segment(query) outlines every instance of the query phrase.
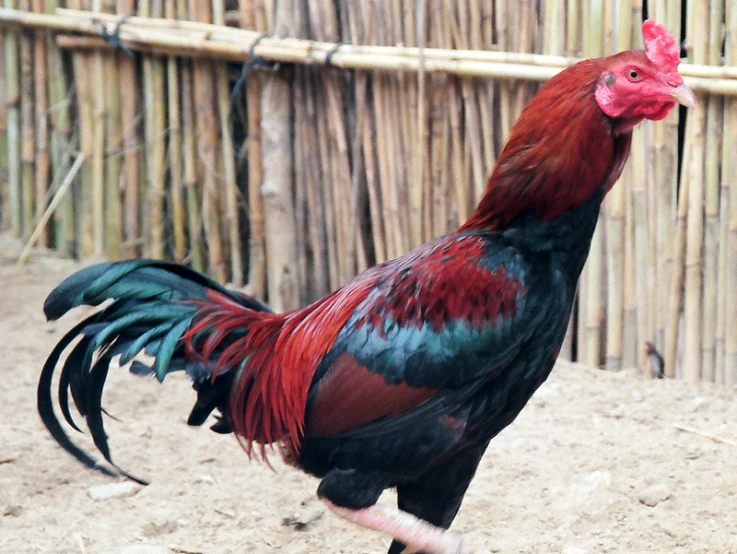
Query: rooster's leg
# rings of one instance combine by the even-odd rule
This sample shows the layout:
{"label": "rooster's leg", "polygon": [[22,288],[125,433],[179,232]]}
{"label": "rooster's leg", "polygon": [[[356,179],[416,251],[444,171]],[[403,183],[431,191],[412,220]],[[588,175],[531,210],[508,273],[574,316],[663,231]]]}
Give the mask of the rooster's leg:
{"label": "rooster's leg", "polygon": [[365,528],[388,534],[407,545],[403,553],[421,552],[429,554],[472,554],[472,550],[466,545],[461,537],[444,530],[401,510],[376,505],[356,510],[340,507],[327,500],[323,499],[327,506],[340,517]]}

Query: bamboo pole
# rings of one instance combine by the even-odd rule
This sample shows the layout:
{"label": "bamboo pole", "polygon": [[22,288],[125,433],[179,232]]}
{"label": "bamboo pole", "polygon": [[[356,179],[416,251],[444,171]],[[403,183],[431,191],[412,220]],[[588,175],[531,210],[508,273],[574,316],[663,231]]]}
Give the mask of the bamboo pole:
{"label": "bamboo pole", "polygon": [[[717,301],[715,330],[714,381],[718,384],[725,384],[726,377],[725,373],[726,339],[728,320],[728,303],[727,289],[730,276],[728,272],[728,255],[730,243],[729,230],[730,213],[729,208],[730,183],[727,178],[731,164],[727,157],[730,153],[730,138],[725,138],[722,143],[721,155],[723,176],[720,183],[719,192],[720,196],[718,264],[717,270],[718,274],[716,298],[724,301]],[[728,123],[729,115],[723,114],[723,129],[728,129]]]}
{"label": "bamboo pole", "polygon": [[[35,193],[34,197],[35,211],[33,221],[39,221],[43,213],[43,206],[48,190],[48,185],[50,174],[48,112],[47,80],[48,82],[46,50],[46,33],[42,30],[36,30],[33,34],[33,61],[35,137],[36,141],[35,164]],[[39,235],[39,244],[43,247],[48,247],[50,234],[48,228],[44,228]],[[32,6],[33,12],[42,12],[44,5],[40,0],[33,0]]]}
{"label": "bamboo pole", "polygon": [[[704,147],[706,108],[706,97],[698,94],[698,102],[689,114],[690,134],[686,138],[692,143],[691,156],[686,163],[689,173],[689,201],[687,227],[684,314],[684,346],[683,375],[689,382],[696,383],[701,379],[702,347],[701,343],[703,322],[702,317],[702,281],[704,226]],[[707,53],[708,9],[704,2],[693,2],[688,4],[692,17],[689,29],[688,42],[693,52],[693,59],[700,63],[706,61]]]}
{"label": "bamboo pole", "polygon": [[[669,377],[675,377],[677,366],[679,325],[681,318],[681,311],[683,303],[683,289],[685,272],[686,240],[686,232],[690,190],[690,179],[684,165],[681,173],[676,224],[676,233],[673,245],[673,270],[671,279],[665,342],[665,374]],[[685,141],[683,160],[691,160],[691,141]],[[685,137],[691,136],[691,117],[687,121]]]}
{"label": "bamboo pole", "polygon": [[[566,0],[546,0],[544,4],[544,45],[543,53],[547,55],[560,56],[566,52],[567,41],[573,42],[576,33],[571,29],[561,32],[566,26]],[[618,319],[608,310],[608,331],[614,339],[607,342],[606,365],[607,369],[619,369],[621,362],[621,312]],[[573,315],[571,315],[565,338],[560,351],[560,358],[573,361],[573,337],[575,333],[573,325]],[[610,295],[619,291],[619,296],[621,297],[621,289],[616,288],[616,281],[617,271],[623,271],[623,259],[617,264],[611,264],[608,272],[609,284],[608,291]],[[609,213],[610,218],[624,217],[623,195],[619,215],[614,211]],[[618,303],[610,297],[608,301],[608,306],[619,305],[621,311],[621,298]],[[617,187],[609,194],[616,195],[622,195],[621,187]],[[621,241],[616,251],[621,257]],[[569,23],[576,14],[571,14],[569,9]],[[615,286],[611,286],[613,278]]]}
{"label": "bamboo pole", "polygon": [[[189,250],[189,260],[193,268],[199,271],[204,271],[205,267],[202,239],[202,212],[199,199],[201,190],[199,178],[197,173],[196,116],[194,92],[194,70],[192,60],[182,60],[181,75],[181,96],[182,100],[181,113],[183,169]],[[178,20],[186,20],[189,16],[188,0],[178,0],[176,5]]]}
{"label": "bamboo pole", "polygon": [[[8,181],[11,227],[14,236],[20,237],[22,233],[22,198],[20,174],[20,160],[21,156],[20,145],[20,80],[19,43],[19,31],[9,28],[5,33],[4,45],[5,49],[5,100],[7,108],[7,127]],[[4,4],[7,8],[11,8],[15,5],[13,0],[5,0]]]}
{"label": "bamboo pole", "polygon": [[[311,211],[315,221],[324,221],[328,278],[328,290],[332,289],[340,285],[340,257],[342,249],[342,242],[338,236],[337,216],[335,194],[335,186],[320,186],[319,183],[329,180],[330,159],[327,143],[327,121],[318,115],[325,112],[323,97],[313,84],[311,78],[315,75],[307,69],[302,68],[307,95],[308,113],[308,121],[317,122],[312,132],[312,136],[307,149],[307,155],[312,167],[309,185],[314,191],[311,195],[317,203]],[[320,216],[320,220],[314,218]]]}
{"label": "bamboo pole", "polygon": [[116,260],[123,258],[123,242],[124,238],[122,209],[123,203],[123,160],[122,156],[123,148],[123,136],[121,106],[121,92],[119,68],[119,57],[126,54],[115,52],[102,54],[103,75],[105,82],[104,92],[106,103],[105,134],[104,138],[106,147],[104,163],[105,179],[105,210],[104,214],[105,228],[105,252],[107,258]]}
{"label": "bamboo pole", "polygon": [[[237,186],[234,147],[230,117],[230,89],[227,62],[221,62],[215,65],[215,83],[217,102],[220,119],[221,141],[223,176],[223,213],[225,232],[228,238],[230,269],[230,281],[235,286],[239,287],[243,285],[244,279],[243,273],[244,267],[239,222],[239,192]],[[213,0],[212,6],[213,14],[213,22],[218,25],[225,25],[223,0]]]}
{"label": "bamboo pole", "polygon": [[[261,115],[261,78],[257,71],[249,71],[246,80],[247,130],[248,174],[248,215],[250,232],[249,245],[249,264],[248,283],[250,293],[261,300],[266,298],[266,265],[263,202],[261,191],[263,173],[260,125]],[[250,0],[240,0],[240,24],[242,28],[264,32],[266,28],[264,15],[259,14]]]}
{"label": "bamboo pole", "polygon": [[299,134],[300,149],[304,157],[305,169],[302,173],[306,207],[306,219],[311,222],[309,226],[309,238],[313,256],[312,268],[314,283],[313,292],[318,295],[323,294],[330,290],[330,276],[337,270],[331,264],[329,250],[335,242],[327,238],[332,229],[329,204],[322,196],[322,187],[319,186],[322,181],[320,170],[321,166],[317,135],[318,131],[313,123],[316,118],[314,92],[307,84],[308,75],[306,70],[300,68],[297,75],[297,89],[295,89],[295,107],[302,101],[300,108],[296,112]]}
{"label": "bamboo pole", "polygon": [[[77,236],[78,234],[78,256],[83,259],[89,258],[94,252],[94,240],[92,198],[92,172],[91,161],[93,157],[93,145],[94,141],[93,128],[93,107],[91,75],[91,57],[89,53],[81,52],[72,52],[72,58],[74,86],[76,93],[76,98],[79,135],[79,149],[84,156],[85,162],[79,172],[78,201],[75,206]],[[82,0],[68,0],[66,5],[76,8],[82,8]]]}
{"label": "bamboo pole", "polygon": [[[702,347],[702,380],[714,382],[716,377],[717,335],[719,271],[720,185],[719,175],[721,131],[723,118],[722,109],[723,99],[716,96],[709,96],[706,108],[706,126],[704,171],[705,187],[704,222],[703,306]],[[714,66],[720,62],[722,41],[721,27],[724,15],[721,3],[709,2],[709,29],[706,61]]]}
{"label": "bamboo pole", "polygon": [[[316,193],[315,181],[312,177],[311,164],[306,163],[310,152],[309,123],[306,116],[306,102],[304,97],[306,90],[306,71],[300,68],[295,77],[293,95],[295,135],[294,145],[295,167],[295,197],[296,245],[298,256],[298,268],[302,276],[314,275],[319,272],[321,259],[317,258],[321,244],[314,239],[316,232],[321,226],[313,211],[318,203],[314,200]],[[313,294],[317,295],[316,288],[313,284],[319,278],[302,278],[299,284],[299,293],[301,298],[308,298]],[[307,250],[317,245],[319,249],[313,250],[312,264],[307,261]]]}
{"label": "bamboo pole", "polygon": [[[654,171],[653,183],[655,200],[653,208],[655,221],[655,252],[654,257],[657,261],[655,271],[653,296],[656,300],[654,310],[654,335],[651,339],[657,349],[664,351],[666,344],[665,338],[669,314],[668,309],[671,291],[670,286],[673,280],[674,250],[672,246],[676,233],[678,173],[678,142],[679,110],[673,109],[667,118],[658,124],[654,124],[654,139],[652,145],[652,161],[650,165]],[[653,13],[652,17],[657,21],[662,21],[675,36],[680,36],[681,12],[681,2],[658,0],[648,4]]]}
{"label": "bamboo pole", "polygon": [[[625,212],[624,247],[623,314],[622,367],[629,368],[636,367],[639,353],[636,346],[638,341],[635,272],[634,221],[634,207],[632,195],[632,180],[628,173],[619,185],[625,189],[626,205]],[[631,173],[631,168],[628,163],[625,167],[625,171]]]}
{"label": "bamboo pole", "polygon": [[[30,31],[24,31],[20,36],[21,87],[20,91],[21,121],[21,183],[22,205],[22,222],[23,236],[28,237],[32,230],[35,212],[35,163],[36,151],[34,93],[34,39]],[[29,0],[25,0],[20,3],[22,10],[30,11],[30,4]]]}
{"label": "bamboo pole", "polygon": [[[734,279],[734,275],[730,275],[728,258],[730,249],[730,192],[737,184],[737,174],[735,162],[737,155],[737,144],[733,133],[737,131],[737,126],[732,127],[731,123],[737,119],[734,115],[737,105],[732,103],[730,116],[730,99],[720,99],[722,109],[721,114],[721,126],[718,130],[721,140],[719,152],[721,169],[721,177],[718,188],[719,201],[718,227],[717,232],[718,236],[717,285],[715,293],[716,305],[716,320],[714,332],[714,381],[718,384],[725,384],[727,380],[726,371],[726,339],[727,333],[737,311],[737,302],[733,302],[728,293],[730,279]],[[737,42],[733,34],[724,43],[724,62],[728,63],[737,59]],[[730,29],[737,29],[737,10],[732,6],[725,6],[726,10],[723,14],[727,25],[732,24]],[[721,54],[720,50],[722,33],[717,33],[718,39],[714,38],[710,41],[710,60]],[[714,26],[714,17],[712,17],[712,33]]]}
{"label": "bamboo pole", "polygon": [[[127,257],[137,257],[142,251],[143,237],[141,231],[141,179],[143,158],[140,154],[142,145],[139,139],[140,119],[140,102],[138,94],[140,84],[135,60],[125,55],[117,55],[117,69],[120,82],[126,85],[119,88],[120,98],[120,125],[122,144],[122,154],[121,181],[123,204],[122,222],[123,254]],[[120,16],[131,13],[135,5],[134,0],[116,0],[116,11]]]}
{"label": "bamboo pole", "polygon": [[[168,56],[165,61],[166,67],[167,110],[166,115],[168,126],[168,164],[170,185],[169,190],[169,202],[173,244],[173,257],[177,262],[182,263],[186,260],[187,254],[186,227],[186,214],[184,200],[183,164],[182,155],[182,136],[180,90],[179,69],[177,58],[173,56]],[[177,11],[176,0],[166,0],[164,7],[166,19],[177,19]]]}
{"label": "bamboo pole", "polygon": [[[603,234],[605,222],[601,216],[592,239],[586,265],[582,274],[582,279],[585,283],[579,296],[579,308],[584,315],[581,319],[583,328],[579,338],[579,342],[581,350],[579,359],[588,365],[594,367],[600,366],[601,360],[602,326],[605,306],[602,302],[602,283],[604,275],[604,249]],[[603,7],[601,3],[592,1],[588,10],[584,11],[583,30],[584,55],[599,57],[602,53]]]}
{"label": "bamboo pole", "polygon": [[377,181],[378,177],[375,166],[374,138],[371,127],[371,120],[373,116],[367,97],[368,80],[366,75],[357,75],[356,81],[358,121],[357,132],[361,142],[369,200],[371,221],[376,262],[381,263],[389,259],[387,253],[387,247],[385,242],[386,232],[384,228],[385,220],[381,216],[381,209],[380,190]]}
{"label": "bamboo pole", "polygon": [[[95,256],[101,256],[105,251],[105,228],[106,224],[105,209],[105,150],[106,146],[105,135],[106,121],[108,117],[105,92],[106,86],[103,55],[102,51],[94,51],[91,58],[92,78],[92,87],[91,91],[93,120],[92,125],[92,156],[90,161],[91,165],[92,210],[93,248]],[[101,0],[93,0],[92,9],[99,12],[102,6]]]}
{"label": "bamboo pole", "polygon": [[[143,83],[147,181],[146,208],[144,223],[144,233],[146,237],[144,253],[149,257],[160,258],[164,257],[164,200],[166,196],[165,184],[166,164],[166,110],[160,99],[164,98],[165,74],[164,60],[157,56],[144,56],[143,61]],[[138,4],[138,12],[144,16],[160,17],[163,13],[163,5],[159,2],[152,2],[148,0],[140,0]]]}
{"label": "bamboo pole", "polygon": [[634,230],[633,235],[634,247],[635,299],[637,310],[636,322],[637,328],[637,357],[635,361],[643,377],[650,378],[652,374],[648,367],[644,343],[651,339],[652,333],[649,317],[649,286],[648,271],[650,250],[649,245],[650,240],[648,229],[647,167],[645,159],[646,141],[644,135],[649,126],[633,134],[630,172]]}
{"label": "bamboo pole", "polygon": [[702,372],[701,379],[705,381],[714,382],[715,378],[717,303],[717,297],[719,253],[719,198],[720,194],[719,171],[719,134],[722,120],[721,107],[721,97],[710,96],[706,109],[706,129],[704,145],[705,154],[704,169],[705,196],[704,201],[703,238],[703,262],[701,267],[703,283],[703,305],[701,346],[702,350],[701,361]]}
{"label": "bamboo pole", "polygon": [[[202,204],[210,274],[220,281],[225,281],[226,277],[221,221],[218,206],[218,181],[216,173],[217,124],[213,102],[215,96],[213,67],[210,61],[195,59],[193,63],[193,75],[197,138],[197,153],[203,176]],[[190,17],[200,22],[209,22],[213,18],[209,3],[189,1]]]}
{"label": "bamboo pole", "polygon": [[[737,137],[737,98],[725,99],[724,119],[723,182],[728,183],[728,196],[726,197],[729,214],[727,225],[727,236],[722,235],[728,245],[725,257],[726,275],[724,308],[725,312],[724,383],[731,387],[737,385],[737,316],[737,246]],[[734,32],[729,32],[725,44],[725,61],[732,64],[737,64],[737,37]],[[732,30],[737,29],[737,7],[731,2],[726,2],[728,28]]]}
{"label": "bamboo pole", "polygon": [[[262,190],[264,205],[266,240],[268,300],[276,312],[296,308],[296,299],[287,297],[288,291],[296,291],[300,277],[297,268],[296,240],[291,193],[292,183],[292,151],[290,144],[291,93],[289,84],[281,76],[272,74],[266,78],[262,91],[263,118],[261,124],[261,132],[263,140],[263,165],[264,169]],[[274,32],[278,37],[291,34],[295,16],[288,1],[278,0],[276,4],[276,23]]]}
{"label": "bamboo pole", "polygon": [[6,87],[5,38],[5,33],[0,28],[0,206],[2,207],[0,213],[0,230],[4,231],[11,228],[10,189],[9,183],[7,179],[8,161],[7,120]]}
{"label": "bamboo pole", "polygon": [[[60,175],[66,175],[69,168],[69,153],[74,147],[72,133],[71,108],[71,94],[67,72],[65,70],[63,56],[51,33],[47,33],[46,38],[48,69],[49,120],[51,129],[50,139],[51,161],[52,173],[55,179]],[[54,245],[56,249],[67,255],[74,255],[76,246],[74,205],[73,200],[73,194],[65,194],[60,200],[59,205],[54,212]],[[54,0],[50,0],[44,3],[47,12],[52,12],[56,9],[58,2]]]}
{"label": "bamboo pole", "polygon": [[[437,75],[430,78],[429,107],[429,116],[426,147],[428,151],[427,185],[423,191],[423,217],[426,222],[422,240],[426,241],[441,234],[452,225],[448,216],[452,209],[450,190],[450,178],[448,170],[451,150],[449,120],[447,110],[447,99],[449,91],[448,75]],[[449,32],[447,26],[449,17],[444,13],[444,4],[437,0],[430,6],[431,32],[441,47],[451,46]]]}
{"label": "bamboo pole", "polygon": [[[604,209],[607,224],[606,241],[606,288],[607,292],[606,313],[606,344],[605,367],[609,370],[620,370],[622,366],[624,326],[624,293],[625,259],[624,255],[626,194],[627,188],[621,179],[614,186],[608,196]],[[630,32],[632,12],[630,7],[624,2],[620,2],[619,23],[615,48],[619,51],[631,48],[631,37]],[[625,178],[630,179],[632,173],[631,164],[624,171]]]}

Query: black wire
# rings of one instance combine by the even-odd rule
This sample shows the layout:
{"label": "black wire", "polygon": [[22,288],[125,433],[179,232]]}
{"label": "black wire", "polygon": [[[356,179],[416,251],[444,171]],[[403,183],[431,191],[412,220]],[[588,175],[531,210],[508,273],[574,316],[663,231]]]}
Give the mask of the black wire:
{"label": "black wire", "polygon": [[135,54],[120,40],[120,28],[128,19],[136,14],[136,10],[134,10],[122,16],[118,21],[112,33],[108,31],[104,23],[98,19],[93,19],[92,22],[101,28],[100,35],[104,40],[117,49],[121,50],[131,59],[135,58]]}

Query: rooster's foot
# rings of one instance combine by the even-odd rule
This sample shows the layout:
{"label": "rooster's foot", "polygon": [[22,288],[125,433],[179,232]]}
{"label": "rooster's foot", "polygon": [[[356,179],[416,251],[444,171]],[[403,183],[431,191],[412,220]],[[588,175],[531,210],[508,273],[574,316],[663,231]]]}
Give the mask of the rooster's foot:
{"label": "rooster's foot", "polygon": [[408,546],[402,554],[410,554],[414,552],[424,552],[428,554],[472,554],[475,552],[461,537],[429,523],[401,510],[376,505],[365,508],[354,510],[337,506],[329,501],[322,499],[325,503],[335,514],[344,519],[365,528],[380,532],[386,533]]}

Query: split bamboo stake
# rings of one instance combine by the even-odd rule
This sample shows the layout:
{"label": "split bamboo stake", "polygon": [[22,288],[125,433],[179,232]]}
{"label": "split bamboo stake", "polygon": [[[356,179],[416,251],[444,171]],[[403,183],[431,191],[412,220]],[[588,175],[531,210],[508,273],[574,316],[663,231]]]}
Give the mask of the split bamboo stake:
{"label": "split bamboo stake", "polygon": [[85,159],[84,154],[78,153],[76,158],[69,171],[39,219],[25,246],[18,259],[18,265],[22,265],[27,261],[32,249],[43,232],[45,228],[62,199],[68,192],[73,182]]}

